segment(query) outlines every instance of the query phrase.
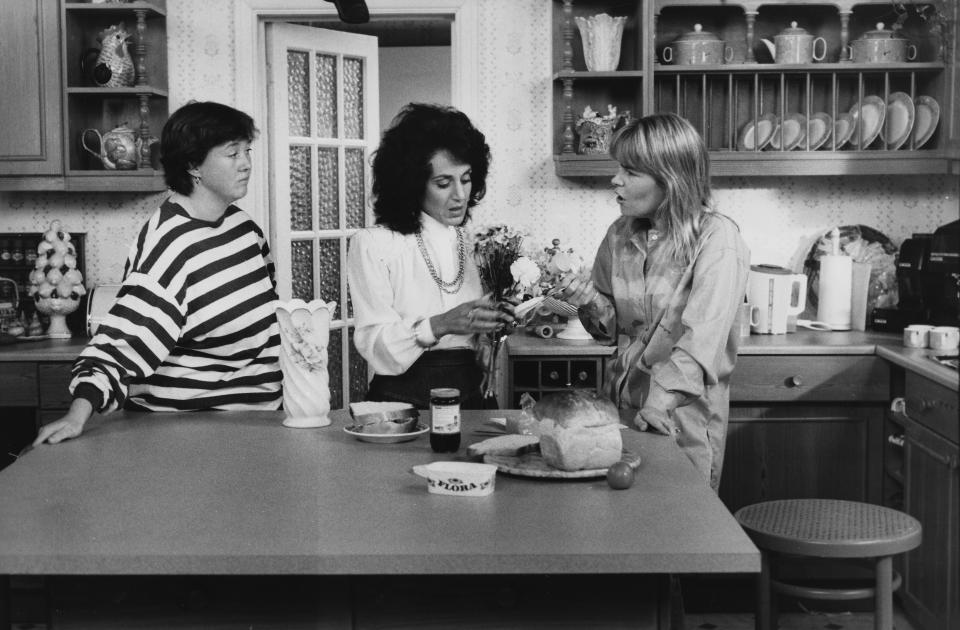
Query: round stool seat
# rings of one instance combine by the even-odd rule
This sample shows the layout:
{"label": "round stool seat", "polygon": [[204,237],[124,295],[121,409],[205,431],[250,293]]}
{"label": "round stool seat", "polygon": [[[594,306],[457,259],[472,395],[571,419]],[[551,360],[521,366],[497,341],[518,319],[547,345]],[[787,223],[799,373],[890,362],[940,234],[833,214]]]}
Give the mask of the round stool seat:
{"label": "round stool seat", "polygon": [[766,502],[745,506],[733,515],[758,547],[780,553],[828,558],[863,558],[895,555],[912,549],[920,545],[922,534],[921,524],[914,518],[900,511],[872,504],[840,500],[820,499],[792,499]]}

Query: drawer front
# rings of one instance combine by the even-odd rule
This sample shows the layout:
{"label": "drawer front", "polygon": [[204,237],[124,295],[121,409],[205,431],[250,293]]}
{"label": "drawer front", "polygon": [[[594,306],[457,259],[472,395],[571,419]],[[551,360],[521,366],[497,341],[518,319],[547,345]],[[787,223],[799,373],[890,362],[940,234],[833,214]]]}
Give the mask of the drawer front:
{"label": "drawer front", "polygon": [[790,401],[838,401],[861,402],[869,401],[888,402],[890,395],[890,378],[889,367],[885,361],[873,356],[749,355],[739,357],[731,381],[731,401],[765,401],[769,402]]}
{"label": "drawer front", "polygon": [[71,371],[72,363],[50,363],[48,364],[40,364],[38,368],[39,387],[40,407],[46,409],[67,409],[73,400],[68,390],[68,386],[71,378]]}
{"label": "drawer front", "polygon": [[38,406],[37,364],[28,362],[12,362],[10,363],[0,363],[0,406],[12,407],[19,406],[34,407]]}
{"label": "drawer front", "polygon": [[960,432],[960,418],[958,418],[958,393],[948,388],[917,374],[907,371],[905,378],[905,387],[904,394],[907,415],[915,421],[952,441],[956,445]]}

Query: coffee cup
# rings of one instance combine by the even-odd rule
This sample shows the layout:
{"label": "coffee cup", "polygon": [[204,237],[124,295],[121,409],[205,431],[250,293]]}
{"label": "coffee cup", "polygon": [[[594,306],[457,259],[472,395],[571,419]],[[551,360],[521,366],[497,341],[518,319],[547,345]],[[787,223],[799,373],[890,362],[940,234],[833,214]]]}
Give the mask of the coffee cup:
{"label": "coffee cup", "polygon": [[956,350],[960,344],[960,328],[952,326],[938,326],[932,328],[928,334],[928,346],[932,349],[944,351],[951,350]]}
{"label": "coffee cup", "polygon": [[904,328],[903,335],[903,346],[913,348],[927,348],[929,341],[929,332],[935,327],[927,325],[913,324]]}

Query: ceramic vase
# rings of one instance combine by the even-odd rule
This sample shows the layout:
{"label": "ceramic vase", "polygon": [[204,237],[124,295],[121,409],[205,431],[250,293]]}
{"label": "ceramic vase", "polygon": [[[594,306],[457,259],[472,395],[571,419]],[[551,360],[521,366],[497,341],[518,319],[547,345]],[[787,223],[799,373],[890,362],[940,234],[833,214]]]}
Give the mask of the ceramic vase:
{"label": "ceramic vase", "polygon": [[615,71],[619,63],[621,43],[626,17],[613,17],[604,13],[587,17],[576,17],[575,20],[580,33],[583,44],[583,53],[586,66],[589,71]]}
{"label": "ceramic vase", "polygon": [[66,299],[62,298],[41,298],[37,303],[37,310],[42,313],[48,315],[50,323],[46,330],[45,334],[48,338],[57,339],[66,339],[71,337],[72,335],[66,323],[66,316],[75,311],[79,305],[79,300]]}
{"label": "ceramic vase", "polygon": [[282,424],[295,428],[310,428],[328,426],[331,422],[329,417],[330,405],[328,362],[328,349],[331,316],[336,307],[336,302],[327,303],[317,299],[308,303],[299,299],[286,302],[278,302],[276,308],[281,340],[279,361],[283,377],[283,401],[286,418]]}

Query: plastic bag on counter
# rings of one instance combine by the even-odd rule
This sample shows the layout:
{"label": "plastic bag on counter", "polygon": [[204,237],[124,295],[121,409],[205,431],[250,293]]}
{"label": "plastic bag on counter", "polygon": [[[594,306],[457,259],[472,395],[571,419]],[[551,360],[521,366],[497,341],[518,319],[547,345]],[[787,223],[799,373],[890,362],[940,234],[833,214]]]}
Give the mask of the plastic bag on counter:
{"label": "plastic bag on counter", "polygon": [[[897,247],[887,236],[875,229],[864,225],[839,226],[839,245],[840,253],[851,256],[854,262],[871,264],[871,270],[867,301],[867,312],[876,307],[895,306],[898,300],[896,278],[896,257]],[[811,246],[804,264],[804,272],[808,277],[808,286],[807,309],[816,309],[819,280],[819,257],[833,252],[833,245],[830,228]]]}

